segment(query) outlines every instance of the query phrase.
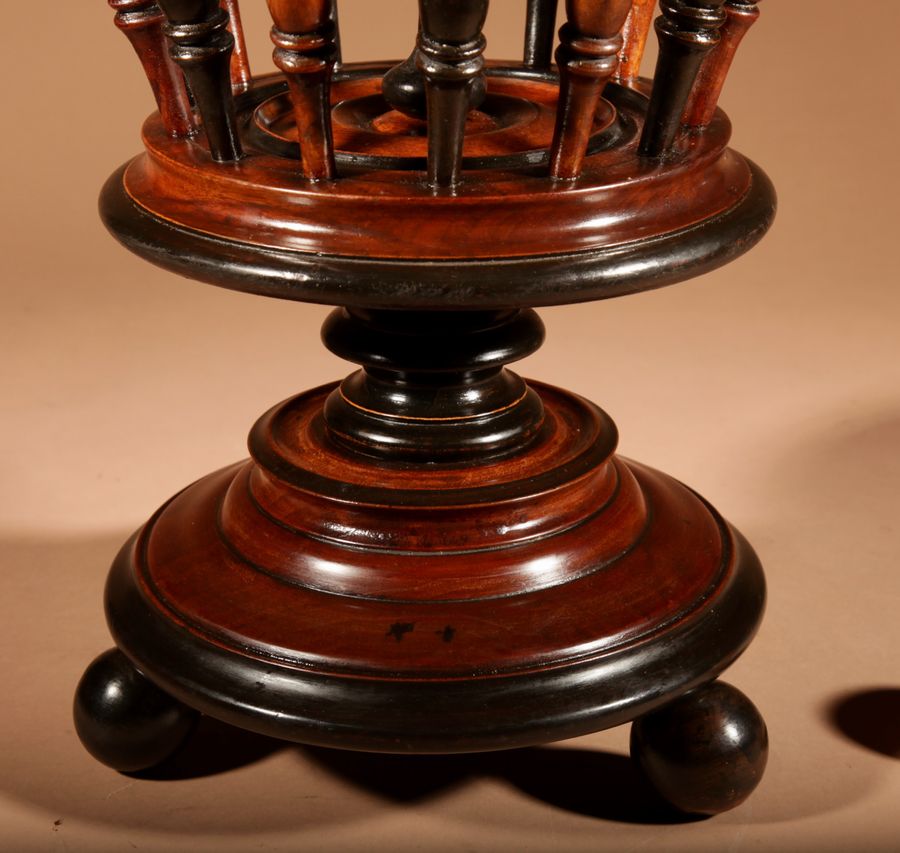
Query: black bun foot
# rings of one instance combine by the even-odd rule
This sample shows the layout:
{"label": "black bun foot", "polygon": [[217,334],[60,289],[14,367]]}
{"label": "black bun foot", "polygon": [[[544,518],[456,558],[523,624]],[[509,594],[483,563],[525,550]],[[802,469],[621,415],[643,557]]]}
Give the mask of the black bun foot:
{"label": "black bun foot", "polygon": [[723,682],[713,682],[688,693],[671,703],[635,721],[631,733],[631,754],[650,782],[663,797],[680,811],[691,814],[714,815],[735,807],[745,800],[757,786],[765,769],[768,752],[768,740],[766,726],[759,712],[746,696],[735,688]]}
{"label": "black bun foot", "polygon": [[157,765],[174,752],[187,736],[197,716],[196,712],[170,697],[138,671],[122,652],[114,648],[99,656],[88,667],[77,688],[74,705],[74,719],[77,733],[86,749],[99,761],[119,771],[134,772]]}

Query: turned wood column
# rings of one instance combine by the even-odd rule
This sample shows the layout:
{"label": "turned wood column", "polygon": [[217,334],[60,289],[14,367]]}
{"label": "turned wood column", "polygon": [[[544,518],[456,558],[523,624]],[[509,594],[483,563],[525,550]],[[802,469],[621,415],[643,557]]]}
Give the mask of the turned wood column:
{"label": "turned wood column", "polygon": [[267,0],[274,23],[272,38],[276,48],[273,55],[275,63],[285,74],[292,99],[300,149],[303,176],[312,181],[333,179],[336,174],[330,108],[330,85],[337,54],[335,39],[334,3],[329,0]]}
{"label": "turned wood column", "polygon": [[182,69],[203,121],[203,126],[213,159],[220,161],[240,160],[242,150],[237,130],[230,67],[235,38],[228,32],[229,17],[216,0],[158,0],[168,20],[164,31],[171,41],[171,56]]}
{"label": "turned wood column", "polygon": [[631,8],[631,0],[607,0],[600,2],[585,0],[566,0],[567,22],[560,30],[561,43],[555,54],[560,73],[560,90],[555,129],[550,158],[552,178],[569,179],[579,176],[585,155],[598,101],[605,85],[617,67],[619,51],[622,45],[621,29]]}
{"label": "turned wood column", "polygon": [[704,57],[719,41],[719,30],[726,17],[722,7],[724,0],[664,0],[661,4],[662,15],[657,18],[655,25],[659,40],[659,54],[647,116],[639,150],[642,156],[657,157],[665,155],[671,148],[681,127],[682,117]]}
{"label": "turned wood column", "polygon": [[684,124],[689,127],[705,127],[710,123],[713,117],[727,76],[740,44],[746,34],[759,17],[760,12],[756,0],[727,0],[724,7],[726,18],[719,32],[720,38],[719,43],[705,57],[698,73],[697,80],[687,106],[684,118]]}
{"label": "turned wood column", "polygon": [[116,11],[115,24],[128,38],[141,62],[157,103],[163,123],[171,135],[177,137],[187,137],[195,132],[193,117],[183,75],[171,58],[163,31],[165,17],[156,0],[108,0],[110,6]]}
{"label": "turned wood column", "polygon": [[452,187],[459,183],[466,116],[470,107],[470,93],[473,82],[482,75],[484,66],[483,53],[486,43],[481,31],[487,14],[488,0],[419,0],[421,26],[417,44],[416,63],[425,76],[428,128],[428,181],[434,187]]}

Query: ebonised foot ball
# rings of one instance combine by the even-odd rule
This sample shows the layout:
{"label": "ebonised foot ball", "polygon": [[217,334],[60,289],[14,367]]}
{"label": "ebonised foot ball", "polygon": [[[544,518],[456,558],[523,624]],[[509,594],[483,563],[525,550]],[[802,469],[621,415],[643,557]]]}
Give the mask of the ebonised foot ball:
{"label": "ebonised foot ball", "polygon": [[768,753],[768,739],[766,725],[760,713],[745,695],[729,684],[716,681],[692,691],[660,709],[636,720],[631,731],[631,752],[634,759],[653,786],[668,802],[686,814],[713,815],[733,808],[743,802],[757,786],[765,769]]}
{"label": "ebonised foot ball", "polygon": [[146,769],[159,764],[179,747],[190,731],[197,716],[196,712],[170,697],[138,671],[121,651],[113,648],[97,657],[87,669],[77,688],[74,706],[74,719],[77,732],[85,748],[99,761],[121,772],[133,772]]}

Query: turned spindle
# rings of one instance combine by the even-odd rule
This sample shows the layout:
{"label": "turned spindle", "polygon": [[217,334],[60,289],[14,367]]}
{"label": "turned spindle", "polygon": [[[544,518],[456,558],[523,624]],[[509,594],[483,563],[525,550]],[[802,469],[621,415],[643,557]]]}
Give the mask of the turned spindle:
{"label": "turned spindle", "polygon": [[243,93],[250,88],[252,76],[249,64],[249,58],[244,35],[238,0],[221,0],[220,5],[229,17],[229,23],[228,30],[234,38],[234,47],[230,65],[232,87],[235,94]]}
{"label": "turned spindle", "polygon": [[719,42],[719,29],[727,16],[722,8],[724,0],[664,0],[661,4],[662,14],[656,19],[655,26],[659,40],[659,54],[645,126],[638,153],[646,157],[660,157],[669,152],[681,126],[682,117],[704,57]]}
{"label": "turned spindle", "polygon": [[170,55],[181,68],[203,121],[203,126],[213,159],[222,162],[238,160],[243,154],[237,131],[230,67],[234,39],[227,29],[229,21],[228,14],[220,8],[216,0],[158,0],[168,22],[163,29],[171,42]]}
{"label": "turned spindle", "polygon": [[549,70],[552,62],[554,33],[558,4],[558,0],[528,0],[526,19],[524,56],[524,63],[526,67],[542,70]]}
{"label": "turned spindle", "polygon": [[566,0],[567,22],[560,30],[560,45],[555,53],[560,72],[560,89],[555,129],[550,158],[552,178],[571,179],[579,176],[587,147],[599,98],[606,83],[615,71],[622,42],[621,30],[631,7],[631,0],[609,0],[595,4],[588,0]]}
{"label": "turned spindle", "polygon": [[646,44],[656,5],[656,0],[634,0],[631,10],[626,20],[623,30],[623,45],[619,55],[619,63],[614,76],[616,80],[626,85],[636,79],[639,75]]}
{"label": "turned spindle", "polygon": [[750,28],[758,18],[760,13],[756,0],[727,0],[724,8],[727,17],[719,32],[720,40],[717,46],[707,54],[701,65],[694,88],[685,112],[684,124],[690,127],[705,127],[711,122],[716,110],[719,98],[739,45]]}
{"label": "turned spindle", "polygon": [[195,132],[193,117],[183,75],[171,58],[163,31],[165,18],[156,0],[108,0],[109,4],[116,12],[115,23],[128,38],[141,62],[157,103],[163,123],[170,134],[176,137],[186,137]]}
{"label": "turned spindle", "polygon": [[330,180],[336,176],[330,109],[330,87],[336,55],[334,38],[335,24],[332,17],[333,7],[331,0],[314,0],[300,4],[292,0],[268,0],[269,9],[273,19],[272,40],[275,45],[274,62],[284,73],[287,80],[293,105],[301,156],[302,174],[309,180]]}
{"label": "turned spindle", "polygon": [[482,75],[484,66],[483,53],[486,43],[481,31],[486,17],[488,0],[419,0],[420,21],[421,25],[417,44],[416,63],[425,78],[428,125],[428,182],[435,187],[452,187],[459,182],[466,117],[470,107],[470,96],[474,81]]}

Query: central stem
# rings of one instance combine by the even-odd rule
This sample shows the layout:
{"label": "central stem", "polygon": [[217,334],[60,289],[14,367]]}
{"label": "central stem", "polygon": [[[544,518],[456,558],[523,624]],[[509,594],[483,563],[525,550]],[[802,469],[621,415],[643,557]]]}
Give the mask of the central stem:
{"label": "central stem", "polygon": [[359,453],[396,461],[468,464],[513,454],[527,447],[543,425],[543,407],[538,395],[504,365],[533,353],[543,342],[544,326],[533,310],[463,311],[457,312],[374,310],[348,309],[332,311],[323,328],[323,341],[337,355],[364,367],[347,378],[326,402],[324,416],[331,439]]}

